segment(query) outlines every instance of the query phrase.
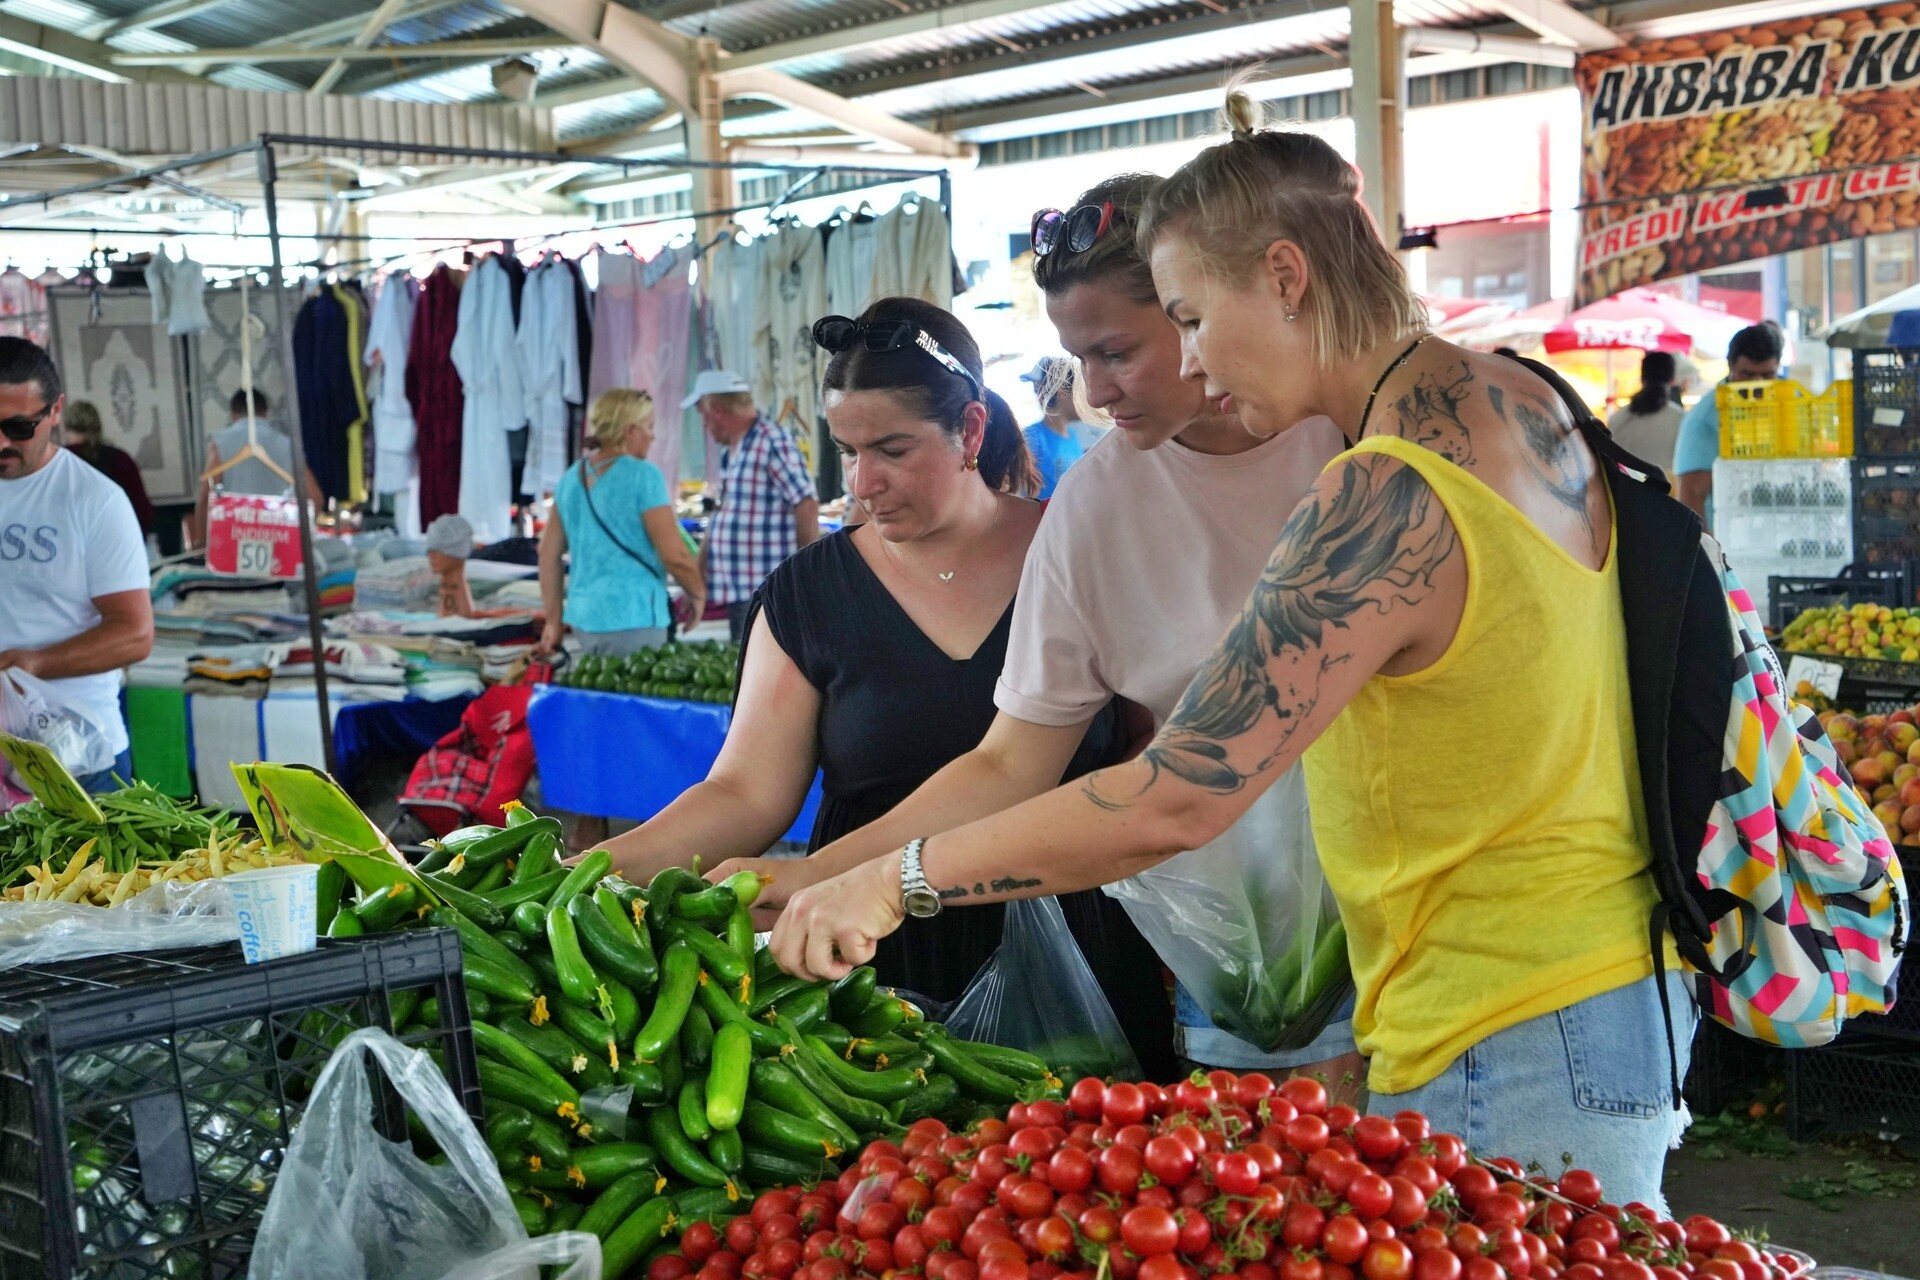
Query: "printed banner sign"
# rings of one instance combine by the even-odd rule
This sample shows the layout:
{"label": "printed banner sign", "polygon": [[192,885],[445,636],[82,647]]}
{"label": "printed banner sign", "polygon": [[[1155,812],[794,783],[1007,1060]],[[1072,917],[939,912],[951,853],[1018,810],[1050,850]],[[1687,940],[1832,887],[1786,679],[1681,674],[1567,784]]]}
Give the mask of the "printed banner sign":
{"label": "printed banner sign", "polygon": [[1920,10],[1908,2],[1680,37],[1642,40],[1581,57],[1575,70],[1583,111],[1582,229],[1577,300],[1582,305],[1637,285],[1825,243],[1920,226]]}
{"label": "printed banner sign", "polygon": [[214,493],[209,500],[206,566],[212,573],[260,578],[291,579],[300,576],[302,563],[297,501],[290,497]]}

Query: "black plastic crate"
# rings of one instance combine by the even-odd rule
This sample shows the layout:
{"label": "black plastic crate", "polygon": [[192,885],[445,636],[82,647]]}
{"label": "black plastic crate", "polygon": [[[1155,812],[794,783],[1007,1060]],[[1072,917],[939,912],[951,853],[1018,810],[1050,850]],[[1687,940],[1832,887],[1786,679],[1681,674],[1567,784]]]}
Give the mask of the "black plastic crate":
{"label": "black plastic crate", "polygon": [[[1854,561],[1864,567],[1896,566],[1920,560],[1920,460],[1905,461],[1856,457],[1852,464]],[[1916,418],[1916,436],[1920,439],[1920,417]],[[1913,604],[1911,597],[1899,603]]]}
{"label": "black plastic crate", "polygon": [[[439,1001],[441,1025],[403,1038],[419,1047],[437,1050],[457,1095],[477,1119],[481,1113],[457,934],[435,928],[360,939],[325,940],[315,952],[247,966],[238,945],[90,958],[0,973],[0,1280],[142,1280],[153,1276],[240,1280],[288,1141],[334,1045],[354,1028],[393,1025],[393,1005],[431,996]],[[381,1127],[396,1142],[407,1139],[406,1110],[383,1079]]]}
{"label": "black plastic crate", "polygon": [[1857,1133],[1896,1137],[1920,1134],[1920,1041],[1864,1036],[1816,1048],[1786,1051],[1789,1133],[1797,1141]]}
{"label": "black plastic crate", "polygon": [[1805,610],[1838,604],[1873,603],[1891,608],[1914,605],[1916,588],[1913,563],[1869,564],[1858,562],[1846,566],[1838,577],[1770,576],[1767,583],[1768,601],[1766,623],[1778,632]]}
{"label": "black plastic crate", "polygon": [[1904,349],[1855,350],[1852,363],[1854,406],[1854,450],[1856,457],[1920,457],[1920,350]]}
{"label": "black plastic crate", "polygon": [[1784,1072],[1783,1049],[1744,1036],[1704,1016],[1700,1020],[1692,1046],[1690,1063],[1683,1090],[1688,1105],[1697,1116],[1717,1115],[1733,1106],[1750,1102],[1766,1085]]}

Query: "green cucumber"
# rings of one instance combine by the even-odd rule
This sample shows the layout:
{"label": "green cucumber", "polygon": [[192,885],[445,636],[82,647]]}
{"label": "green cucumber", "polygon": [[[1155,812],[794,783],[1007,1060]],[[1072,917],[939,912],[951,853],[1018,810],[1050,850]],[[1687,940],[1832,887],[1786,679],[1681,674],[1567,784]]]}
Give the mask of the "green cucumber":
{"label": "green cucumber", "polygon": [[587,1207],[576,1200],[568,1199],[557,1200],[549,1211],[548,1234],[557,1234],[576,1229]]}
{"label": "green cucumber", "polygon": [[710,1159],[733,1179],[738,1180],[744,1172],[745,1158],[743,1141],[735,1129],[716,1131],[707,1144],[707,1153]]}
{"label": "green cucumber", "polygon": [[591,1009],[555,995],[548,1000],[548,1012],[551,1018],[570,1036],[603,1059],[611,1070],[617,1071],[621,1056],[618,1050],[619,1041],[612,1026]]}
{"label": "green cucumber", "polygon": [[750,1096],[743,1109],[740,1131],[750,1150],[757,1146],[783,1152],[791,1156],[831,1159],[846,1150],[839,1135],[831,1129],[812,1120],[791,1114]]}
{"label": "green cucumber", "polygon": [[1319,936],[1314,945],[1305,980],[1300,990],[1290,995],[1283,1014],[1286,1019],[1297,1019],[1328,985],[1343,980],[1349,967],[1346,929],[1342,921],[1335,918]]}
{"label": "green cucumber", "polygon": [[514,974],[531,987],[536,981],[536,974],[526,961],[503,945],[467,915],[450,907],[435,907],[426,917],[430,924],[453,929],[459,935],[463,952],[484,958],[506,972]]}
{"label": "green cucumber", "polygon": [[954,1078],[965,1093],[989,1102],[1009,1104],[1019,1100],[1020,1086],[1017,1081],[975,1060],[955,1041],[943,1031],[929,1030],[920,1042],[934,1057],[941,1071]]}
{"label": "green cucumber", "polygon": [[706,1113],[708,1122],[715,1131],[730,1131],[738,1125],[748,1089],[754,1047],[744,1025],[729,1022],[715,1033],[712,1048],[712,1061],[706,1084]]}
{"label": "green cucumber", "polygon": [[979,1064],[1017,1081],[1043,1081],[1052,1074],[1046,1063],[1035,1055],[1019,1050],[983,1042],[961,1041],[967,1055]]}
{"label": "green cucumber", "polygon": [[498,1030],[518,1041],[540,1057],[551,1068],[570,1080],[577,1079],[579,1085],[587,1088],[604,1087],[615,1079],[603,1056],[592,1053],[557,1025],[550,1022],[536,1027],[521,1017],[506,1017],[498,1023]]}
{"label": "green cucumber", "polygon": [[445,877],[429,874],[422,877],[429,887],[442,901],[483,930],[498,928],[506,923],[506,913],[499,907],[476,892],[471,892],[454,884]]}
{"label": "green cucumber", "polygon": [[731,1182],[724,1188],[695,1187],[678,1192],[674,1196],[676,1217],[683,1226],[701,1220],[722,1227],[734,1217],[744,1216],[751,1206],[744,1202],[740,1189]]}
{"label": "green cucumber", "polygon": [[701,1001],[696,1001],[690,1008],[681,1029],[681,1047],[685,1064],[690,1068],[703,1069],[709,1068],[715,1032],[713,1020]]}
{"label": "green cucumber", "polygon": [[519,853],[538,832],[547,831],[557,838],[563,836],[565,830],[557,819],[546,817],[508,826],[457,850],[457,857],[464,859],[464,868],[487,868]]}
{"label": "green cucumber", "polygon": [[546,1207],[532,1199],[524,1193],[513,1193],[509,1197],[523,1228],[529,1236],[540,1236],[545,1234],[548,1226],[548,1211]]}
{"label": "green cucumber", "polygon": [[659,1195],[662,1179],[656,1168],[646,1167],[634,1170],[620,1177],[601,1191],[577,1222],[576,1229],[603,1237],[643,1204]]}
{"label": "green cucumber", "polygon": [[895,1030],[908,1020],[906,1004],[890,990],[877,991],[865,1010],[842,1021],[857,1038],[877,1038]]}
{"label": "green cucumber", "polygon": [[612,1011],[612,1024],[617,1038],[621,1044],[629,1043],[637,1031],[641,1021],[639,1000],[626,984],[608,979],[602,987]]}
{"label": "green cucumber", "polygon": [[882,1056],[890,1060],[882,1067],[894,1065],[894,1059],[921,1052],[917,1043],[895,1034],[890,1034],[877,1038],[852,1040],[842,1056],[849,1052],[852,1060],[867,1063],[876,1063]]}
{"label": "green cucumber", "polygon": [[589,1005],[596,1001],[601,978],[586,959],[581,948],[577,928],[566,904],[548,906],[545,927],[546,935],[556,968],[561,993],[578,1004]]}
{"label": "green cucumber", "polygon": [[744,1172],[749,1184],[760,1187],[811,1186],[832,1175],[833,1169],[830,1163],[818,1154],[808,1157],[755,1144],[746,1144],[744,1155]]}
{"label": "green cucumber", "polygon": [[530,1112],[521,1107],[502,1107],[498,1113],[489,1115],[483,1130],[488,1147],[499,1158],[505,1159],[525,1145],[532,1133],[534,1118]]}
{"label": "green cucumber", "polygon": [[534,822],[539,816],[517,800],[511,800],[501,806],[505,819],[505,826],[512,827]]}
{"label": "green cucumber", "polygon": [[[724,938],[729,949],[739,958],[744,976],[750,978],[752,974],[752,962],[756,933],[751,913],[745,906],[737,906],[729,916],[724,931]],[[749,981],[746,985],[749,992],[752,985]]]}
{"label": "green cucumber", "polygon": [[588,891],[611,871],[611,854],[603,849],[596,849],[586,854],[569,872],[566,878],[548,899],[546,904],[549,908],[564,907],[576,896]]}
{"label": "green cucumber", "polygon": [[929,1075],[925,1086],[897,1103],[893,1118],[899,1124],[905,1126],[926,1117],[945,1117],[961,1099],[959,1084],[950,1076],[936,1073]]}
{"label": "green cucumber", "polygon": [[717,1187],[728,1185],[727,1175],[696,1148],[681,1129],[676,1108],[658,1107],[650,1110],[647,1115],[648,1135],[660,1156],[673,1171],[681,1177],[698,1185]]}
{"label": "green cucumber", "polygon": [[748,1010],[752,1017],[759,1017],[773,1008],[779,1003],[802,990],[816,985],[810,980],[782,973],[767,981],[760,981],[757,976],[753,985],[752,1000]]}
{"label": "green cucumber", "polygon": [[[827,1020],[830,1010],[830,994],[824,986],[815,985],[788,998],[776,1007],[779,1014],[790,1019],[799,1030],[811,1032],[812,1027]],[[854,1034],[864,1034],[856,1030]]]}
{"label": "green cucumber", "polygon": [[891,1119],[884,1106],[875,1101],[849,1095],[818,1060],[819,1049],[797,1036],[783,1049],[781,1060],[800,1082],[838,1115],[847,1126],[866,1136],[876,1136],[891,1127]]}
{"label": "green cucumber", "polygon": [[316,903],[316,929],[324,937],[341,906],[344,892],[350,881],[343,866],[333,859],[321,863],[317,874]]}
{"label": "green cucumber", "polygon": [[655,875],[647,887],[645,919],[657,946],[663,946],[670,940],[666,936],[668,923],[673,919],[674,902],[682,893],[702,891],[705,887],[704,882],[686,867],[670,866],[663,869]]}
{"label": "green cucumber", "polygon": [[832,1016],[844,1024],[864,1012],[872,1001],[877,980],[876,971],[870,966],[862,966],[853,970],[832,986],[829,993]]}
{"label": "green cucumber", "polygon": [[684,942],[697,954],[703,966],[732,990],[738,991],[751,972],[751,966],[716,936],[691,923],[677,919],[669,922],[666,936],[675,941]]}
{"label": "green cucumber", "polygon": [[657,1197],[642,1204],[618,1226],[603,1235],[601,1274],[604,1280],[622,1280],[634,1271],[635,1267],[649,1250],[667,1236],[675,1219],[674,1200],[670,1197]]}
{"label": "green cucumber", "polygon": [[721,923],[732,913],[738,902],[733,890],[722,885],[714,885],[699,891],[676,895],[672,907],[673,918],[711,926]]}
{"label": "green cucumber", "polygon": [[716,1028],[730,1024],[740,1024],[748,1033],[758,1053],[765,1054],[777,1054],[784,1042],[780,1032],[766,1022],[750,1019],[721,984],[702,971],[700,975],[697,990],[699,1003],[711,1014]]}
{"label": "green cucumber", "polygon": [[397,926],[403,916],[416,906],[419,900],[419,894],[410,883],[398,881],[363,898],[352,910],[365,933],[375,934],[388,931]]}
{"label": "green cucumber", "polygon": [[659,1065],[641,1063],[628,1057],[614,1074],[614,1078],[620,1083],[632,1087],[634,1091],[634,1103],[641,1105],[657,1105],[665,1101],[668,1095],[665,1083],[665,1074]]}
{"label": "green cucumber", "polygon": [[677,1112],[681,1129],[692,1142],[703,1143],[712,1137],[714,1129],[707,1119],[706,1089],[704,1080],[697,1074],[688,1077],[683,1083],[678,1095]]}
{"label": "green cucumber", "polygon": [[659,1061],[668,1044],[676,1039],[696,992],[700,975],[700,957],[689,947],[676,942],[668,947],[662,961],[662,972],[652,1013],[637,1034],[633,1046],[634,1055],[643,1062]]}
{"label": "green cucumber", "polygon": [[[566,911],[575,929],[579,944],[590,962],[639,992],[650,992],[658,981],[658,965],[652,954],[622,936],[601,905],[598,892],[595,896],[577,895],[567,906]],[[618,902],[608,893],[606,898],[618,912]],[[629,924],[628,937],[636,935]]]}
{"label": "green cucumber", "polygon": [[544,901],[530,901],[518,903],[512,912],[511,919],[514,929],[524,937],[530,939],[543,937],[545,932],[546,909]]}
{"label": "green cucumber", "polygon": [[752,1096],[788,1114],[814,1123],[829,1131],[844,1150],[858,1146],[859,1136],[816,1094],[806,1087],[784,1062],[772,1058],[755,1061],[750,1070],[750,1088]]}
{"label": "green cucumber", "polygon": [[924,1085],[917,1072],[897,1068],[879,1071],[864,1069],[835,1055],[824,1042],[815,1037],[805,1037],[815,1061],[841,1089],[854,1097],[882,1103],[889,1103],[907,1096]]}
{"label": "green cucumber", "polygon": [[500,862],[488,867],[485,871],[471,887],[472,893],[477,896],[499,889],[507,884],[510,868],[506,862]]}
{"label": "green cucumber", "polygon": [[355,909],[343,906],[335,914],[327,929],[327,936],[333,938],[361,936],[366,931]]}
{"label": "green cucumber", "polygon": [[510,883],[502,888],[483,895],[487,900],[504,911],[508,911],[528,901],[538,901],[542,903],[565,878],[567,873],[563,868],[529,880]]}
{"label": "green cucumber", "polygon": [[488,958],[462,948],[462,968],[466,984],[517,1008],[531,1005],[537,997],[531,985],[516,973]]}
{"label": "green cucumber", "polygon": [[569,1113],[577,1113],[578,1094],[570,1086],[556,1090],[524,1073],[497,1063],[488,1058],[477,1058],[476,1064],[483,1095],[490,1100],[509,1102],[524,1107],[537,1116],[558,1116],[571,1120]]}
{"label": "green cucumber", "polygon": [[720,886],[731,890],[735,897],[737,906],[743,908],[751,908],[757,900],[766,885],[771,882],[771,877],[750,871],[740,871],[720,882]]}
{"label": "green cucumber", "polygon": [[579,1093],[570,1082],[537,1053],[519,1040],[496,1027],[485,1023],[474,1023],[471,1030],[476,1049],[506,1066],[527,1076],[546,1089],[550,1095],[578,1107]]}
{"label": "green cucumber", "polygon": [[577,1170],[581,1176],[573,1181],[575,1185],[596,1191],[610,1186],[623,1178],[644,1170],[657,1177],[658,1173],[656,1153],[652,1147],[640,1142],[614,1142],[573,1150],[568,1163],[569,1175]]}
{"label": "green cucumber", "polygon": [[536,881],[562,867],[557,853],[560,846],[559,838],[549,832],[541,832],[531,839],[519,855],[513,870],[512,884],[523,885]]}

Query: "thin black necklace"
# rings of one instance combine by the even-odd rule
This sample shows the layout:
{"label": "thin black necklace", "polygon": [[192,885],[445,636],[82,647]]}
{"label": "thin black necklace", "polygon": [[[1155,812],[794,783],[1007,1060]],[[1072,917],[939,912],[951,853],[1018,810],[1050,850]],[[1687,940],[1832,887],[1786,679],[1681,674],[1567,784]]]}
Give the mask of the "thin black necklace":
{"label": "thin black necklace", "polygon": [[1375,400],[1388,379],[1407,362],[1419,347],[1432,335],[1422,334],[1403,350],[1397,358],[1383,371],[1370,392],[1366,402],[1356,435],[1356,439],[1364,439],[1366,429]]}

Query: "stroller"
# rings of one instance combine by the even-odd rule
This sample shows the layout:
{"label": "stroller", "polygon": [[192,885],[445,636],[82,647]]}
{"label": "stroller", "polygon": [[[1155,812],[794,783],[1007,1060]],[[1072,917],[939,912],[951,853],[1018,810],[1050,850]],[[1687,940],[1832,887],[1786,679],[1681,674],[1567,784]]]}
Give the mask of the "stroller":
{"label": "stroller", "polygon": [[[459,827],[475,823],[504,824],[503,804],[520,797],[535,771],[535,751],[525,716],[533,685],[502,685],[487,690],[466,709],[457,728],[443,737],[418,760],[399,799],[400,814],[389,827],[386,835],[411,856],[418,857],[425,839],[443,837]],[[418,838],[410,843],[400,833],[411,830]]]}

